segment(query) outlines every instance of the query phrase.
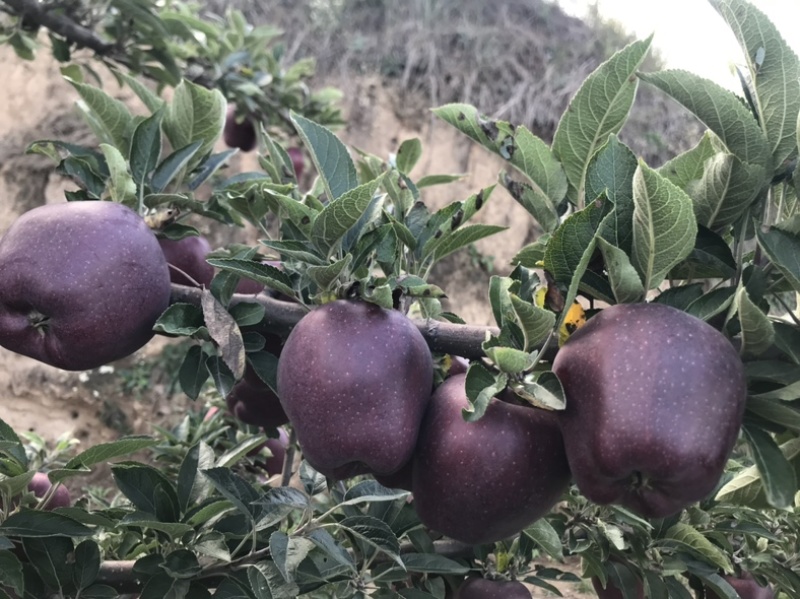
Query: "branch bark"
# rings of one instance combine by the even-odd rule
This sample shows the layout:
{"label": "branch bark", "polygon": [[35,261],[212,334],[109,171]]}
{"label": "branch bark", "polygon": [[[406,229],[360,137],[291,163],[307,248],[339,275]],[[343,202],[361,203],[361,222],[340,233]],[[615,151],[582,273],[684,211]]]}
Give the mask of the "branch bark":
{"label": "branch bark", "polygon": [[75,22],[66,15],[52,11],[46,5],[42,5],[38,0],[0,0],[5,4],[18,16],[44,27],[81,47],[88,48],[101,55],[109,55],[114,50],[114,45],[101,39],[91,30]]}
{"label": "branch bark", "polygon": [[[499,330],[495,327],[472,325],[464,325],[432,320],[412,320],[423,336],[432,351],[452,354],[475,360],[485,355],[480,345],[486,340],[487,333],[498,336]],[[231,305],[243,302],[258,303],[266,308],[265,318],[256,330],[260,330],[285,337],[307,312],[307,308],[299,304],[277,300],[265,294],[253,295],[234,294]],[[172,285],[172,303],[184,302],[200,307],[202,289],[179,285]]]}

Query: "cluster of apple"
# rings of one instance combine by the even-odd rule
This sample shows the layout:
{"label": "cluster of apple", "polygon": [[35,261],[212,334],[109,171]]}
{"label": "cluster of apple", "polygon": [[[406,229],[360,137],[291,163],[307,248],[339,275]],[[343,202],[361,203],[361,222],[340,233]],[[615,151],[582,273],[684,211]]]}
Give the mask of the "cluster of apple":
{"label": "cluster of apple", "polygon": [[[482,419],[468,423],[461,414],[468,405],[464,373],[453,375],[433,391],[433,361],[428,345],[415,325],[403,313],[356,300],[338,300],[313,309],[296,325],[284,344],[276,337],[269,351],[278,356],[277,397],[251,369],[226,398],[231,413],[246,422],[271,429],[290,421],[306,459],[318,471],[337,480],[370,473],[387,484],[411,489],[419,517],[430,529],[469,544],[489,543],[512,536],[555,506],[572,479],[587,498],[599,504],[618,503],[645,517],[666,517],[705,497],[718,481],[741,427],[746,391],[742,362],[729,341],[711,326],[676,309],[657,303],[619,305],[600,311],[560,349],[552,366],[566,392],[567,408],[558,414],[521,405],[511,392],[492,399]],[[113,202],[73,202],[39,207],[19,217],[0,241],[0,345],[67,370],[94,368],[132,353],[150,339],[154,322],[169,304],[170,284],[182,271],[198,284],[207,285],[214,270],[205,261],[207,246],[200,237],[183,242],[185,260],[170,252],[176,247],[158,240],[137,213]],[[165,254],[180,268],[171,272]]]}

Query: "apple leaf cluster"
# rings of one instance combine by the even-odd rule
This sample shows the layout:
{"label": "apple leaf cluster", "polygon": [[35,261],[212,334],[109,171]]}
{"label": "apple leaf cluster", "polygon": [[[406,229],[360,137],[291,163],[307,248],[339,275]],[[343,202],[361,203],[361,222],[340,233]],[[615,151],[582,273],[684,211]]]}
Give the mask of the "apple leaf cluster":
{"label": "apple leaf cluster", "polygon": [[[172,429],[91,447],[48,469],[52,484],[84,475],[109,459],[118,494],[48,511],[12,504],[39,468],[15,432],[0,422],[0,485],[5,505],[0,531],[0,593],[97,597],[132,591],[143,597],[437,597],[527,592],[516,580],[556,592],[553,582],[577,578],[541,561],[577,558],[600,596],[690,599],[691,593],[735,599],[750,591],[800,597],[798,500],[800,340],[797,201],[800,184],[800,63],[765,16],[744,0],[712,0],[749,57],[741,97],[687,72],[639,73],[651,39],[631,43],[595,70],[575,95],[550,146],[526,128],[484,116],[466,103],[438,107],[434,114],[510,164],[497,183],[527,210],[544,233],[517,253],[507,275],[490,277],[487,292],[497,327],[472,327],[446,309],[444,290],[428,281],[435,262],[503,228],[474,221],[497,185],[432,211],[425,203],[426,188],[458,179],[451,175],[415,176],[422,149],[419,139],[404,140],[387,160],[360,151],[355,158],[329,128],[295,111],[286,115],[316,171],[312,186],[301,192],[291,158],[263,120],[257,132],[260,171],[225,176],[230,151],[213,153],[225,126],[226,94],[182,80],[168,104],[128,75],[126,80],[150,113],[138,117],[100,90],[70,76],[100,149],[52,141],[36,142],[30,150],[50,156],[79,186],[64,206],[125,204],[162,237],[177,241],[197,236],[186,215],[255,228],[263,237],[256,248],[237,244],[195,256],[214,278],[171,287],[171,302],[152,327],[157,333],[191,340],[177,377],[185,394],[224,409],[210,417],[190,413]],[[697,146],[654,169],[618,140],[641,81],[655,86],[691,110],[709,129]],[[280,475],[263,478],[264,444],[288,418],[290,434]],[[283,411],[275,421],[258,412],[277,401]],[[242,294],[243,279],[265,288]],[[132,561],[125,577],[115,578],[114,569]],[[18,352],[6,331],[0,329],[0,341]],[[471,357],[465,373],[455,355]]]}

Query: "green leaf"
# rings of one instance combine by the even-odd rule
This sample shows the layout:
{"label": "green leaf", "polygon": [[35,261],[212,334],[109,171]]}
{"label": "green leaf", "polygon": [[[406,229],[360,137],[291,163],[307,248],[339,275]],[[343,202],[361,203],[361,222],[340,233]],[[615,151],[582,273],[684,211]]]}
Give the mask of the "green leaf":
{"label": "green leaf", "polygon": [[634,178],[633,253],[633,265],[641,277],[645,290],[656,288],[664,279],[669,270],[687,256],[692,250],[697,233],[697,225],[694,217],[691,200],[687,194],[641,161]]}
{"label": "green leaf", "polygon": [[699,180],[706,170],[706,162],[714,156],[720,153],[726,153],[725,144],[710,130],[706,130],[701,139],[693,148],[682,153],[668,161],[657,169],[660,174],[685,191],[690,183]]}
{"label": "green leaf", "polygon": [[[769,504],[766,499],[764,484],[761,479],[761,474],[758,467],[754,465],[744,469],[737,473],[735,477],[721,488],[716,495],[715,500],[729,504],[750,506],[756,508],[767,508]],[[786,460],[793,465],[796,481],[800,475],[800,439],[794,438],[781,445],[780,449]]]}
{"label": "green leaf", "polygon": [[690,303],[686,310],[686,312],[702,320],[707,321],[718,314],[729,308],[735,297],[737,291],[732,287],[721,287],[713,290]]}
{"label": "green leaf", "polygon": [[[257,525],[257,529],[265,529],[283,520],[291,513],[298,510],[307,512],[311,507],[310,498],[300,490],[288,487],[271,488],[254,503],[261,508]],[[324,477],[321,486],[325,486]]]}
{"label": "green leaf", "polygon": [[698,229],[694,247],[686,259],[674,267],[670,273],[670,278],[688,280],[710,278],[728,279],[734,277],[736,270],[736,262],[728,244],[721,236],[702,225],[698,225]]}
{"label": "green leaf", "polygon": [[612,133],[605,145],[598,150],[589,163],[586,179],[586,196],[588,201],[603,197],[614,204],[613,215],[605,219],[600,234],[605,240],[629,254],[631,250],[633,239],[633,214],[634,210],[633,187],[633,178],[638,166],[635,154]]}
{"label": "green leaf", "polygon": [[292,285],[291,279],[281,270],[273,266],[256,261],[237,258],[209,258],[206,262],[224,271],[248,278],[260,283],[273,290],[291,297],[295,296],[295,292],[291,285]]}
{"label": "green leaf", "polygon": [[565,196],[567,189],[567,180],[563,167],[555,157],[546,143],[534,135],[525,126],[512,127],[508,122],[492,120],[478,113],[475,107],[465,104],[448,104],[432,111],[439,117],[488,149],[503,157],[528,178],[535,196],[554,205],[559,203]]}
{"label": "green leaf", "polygon": [[752,93],[761,126],[765,132],[772,158],[772,163],[777,170],[790,156],[798,154],[794,126],[800,113],[800,62],[796,54],[781,36],[778,30],[765,14],[749,2],[742,0],[712,0],[711,4],[726,21],[736,37],[744,53],[754,86]]}
{"label": "green leaf", "polygon": [[800,237],[774,227],[765,232],[756,227],[756,233],[759,244],[769,258],[771,262],[783,275],[796,292],[800,292]]}
{"label": "green leaf", "polygon": [[172,101],[168,106],[164,117],[163,128],[173,148],[184,148],[197,141],[202,142],[189,166],[198,163],[199,157],[203,157],[211,151],[222,132],[226,115],[226,99],[219,90],[206,88],[183,79],[175,89]]}
{"label": "green leaf", "polygon": [[23,508],[21,511],[11,514],[0,526],[0,535],[16,537],[48,537],[61,536],[72,537],[91,536],[94,531],[73,519],[53,512],[48,512]]}
{"label": "green leaf", "polygon": [[24,585],[22,564],[18,558],[11,551],[3,550],[0,553],[0,585],[7,587],[12,587],[17,594],[21,596]]}
{"label": "green leaf", "polygon": [[266,311],[263,305],[251,302],[241,302],[230,307],[229,312],[231,316],[239,327],[252,326],[260,323],[264,316]]}
{"label": "green leaf", "polygon": [[190,448],[181,464],[176,489],[181,510],[185,511],[192,500],[200,501],[206,497],[211,486],[207,479],[200,475],[200,471],[213,467],[215,459],[213,449],[205,443],[201,441]]}
{"label": "green leaf", "polygon": [[129,149],[131,135],[134,121],[133,117],[125,104],[111,97],[103,91],[95,87],[66,78],[69,83],[76,89],[84,103],[84,110],[89,112],[95,125],[100,129],[95,132],[100,134],[101,141],[112,145],[126,156]]}
{"label": "green leaf", "polygon": [[688,72],[677,70],[666,70],[658,72],[638,74],[641,79],[659,88],[690,110],[723,141],[726,147],[744,163],[762,167],[766,170],[772,161],[766,139],[757,122],[744,103],[731,92],[713,82]]}
{"label": "green leaf", "polygon": [[585,197],[585,181],[590,162],[596,151],[606,140],[610,134],[619,132],[626,120],[634,100],[638,82],[635,75],[649,49],[652,39],[652,35],[643,41],[637,41],[620,50],[591,74],[584,82],[562,116],[555,133],[552,148],[555,155],[563,164],[569,184],[567,197],[580,208],[593,199]]}
{"label": "green leaf", "polygon": [[203,140],[197,140],[175,151],[164,159],[156,168],[151,178],[151,188],[154,193],[162,193],[178,174],[184,171],[189,163],[194,159],[203,144]]}
{"label": "green leaf", "polygon": [[321,290],[327,290],[340,276],[348,267],[352,260],[352,254],[346,254],[344,258],[328,266],[308,266],[306,272],[311,279],[316,283]]}
{"label": "green leaf", "polygon": [[665,534],[665,539],[669,539],[676,542],[681,546],[685,546],[722,570],[727,573],[732,573],[733,569],[730,560],[727,555],[692,526],[684,523],[678,523],[671,527]]}
{"label": "green leaf", "polygon": [[541,518],[523,530],[522,534],[530,539],[544,551],[549,556],[558,561],[564,561],[563,546],[561,540],[557,532],[549,522],[545,518]]}
{"label": "green leaf", "polygon": [[422,153],[422,144],[418,138],[406,140],[400,145],[397,153],[396,160],[397,169],[403,174],[408,175],[417,163]]}
{"label": "green leaf", "polygon": [[574,213],[567,218],[551,237],[545,249],[544,262],[544,267],[553,277],[556,282],[565,285],[570,285],[585,252],[590,245],[594,248],[594,239],[604,217],[608,214],[611,204],[605,201],[596,201],[591,203],[584,209]]}
{"label": "green leaf", "polygon": [[499,179],[508,192],[537,222],[545,233],[551,233],[558,227],[559,218],[555,203],[538,187],[515,181],[502,172]]}
{"label": "green leaf", "polygon": [[170,479],[160,470],[151,466],[136,462],[120,462],[110,466],[117,486],[136,508],[142,511],[155,516],[158,521],[167,522],[176,522],[179,516],[179,504],[176,491]]}
{"label": "green leaf", "polygon": [[416,572],[430,574],[455,575],[464,575],[468,573],[469,569],[468,567],[451,559],[440,555],[428,553],[406,553],[402,555],[402,560],[406,570],[410,572]]}
{"label": "green leaf", "polygon": [[108,144],[100,144],[100,148],[104,156],[109,169],[110,177],[107,183],[107,187],[112,200],[115,202],[121,203],[135,210],[138,208],[137,187],[128,169],[128,165],[124,157],[118,149]]}
{"label": "green leaf", "polygon": [[510,385],[514,393],[535,407],[548,410],[564,410],[566,406],[566,395],[560,381],[556,375],[548,370],[540,374],[532,373],[527,375],[521,380],[514,382]]}
{"label": "green leaf", "polygon": [[781,509],[789,508],[794,505],[794,496],[798,489],[798,481],[796,477],[795,470],[770,434],[754,426],[745,425],[743,431],[762,480],[767,500],[771,506]]}
{"label": "green leaf", "polygon": [[463,179],[465,175],[451,175],[442,174],[438,175],[428,175],[423,177],[416,182],[417,189],[420,189],[437,185],[447,184],[453,182]]}
{"label": "green leaf", "polygon": [[84,589],[92,585],[97,578],[100,568],[100,551],[97,542],[93,540],[84,540],[75,548],[74,557],[74,568],[72,572],[73,581],[76,587],[80,590]]}
{"label": "green leaf", "polygon": [[611,286],[617,303],[633,303],[639,301],[644,297],[645,291],[641,281],[627,254],[622,250],[598,236],[597,243],[602,253]]}
{"label": "green leaf", "polygon": [[138,79],[123,71],[114,70],[115,76],[122,79],[145,105],[152,114],[156,113],[164,106],[165,102]]}
{"label": "green leaf", "polygon": [[286,533],[279,531],[275,531],[270,537],[269,545],[274,563],[280,571],[286,581],[290,583],[294,582],[297,569],[301,562],[306,558],[308,554],[316,545],[310,540],[302,537],[289,537]]}
{"label": "green leaf", "polygon": [[741,325],[741,335],[742,341],[741,354],[759,355],[771,347],[774,339],[774,331],[770,320],[752,301],[748,296],[746,288],[741,287],[736,296],[736,301],[738,308],[738,314]]}
{"label": "green leaf", "polygon": [[114,441],[95,445],[80,453],[68,461],[62,469],[51,470],[48,475],[53,483],[62,481],[73,475],[73,470],[85,472],[87,468],[96,464],[131,454],[156,445],[157,441],[151,437],[145,436],[127,436]]}
{"label": "green leaf", "polygon": [[131,175],[138,189],[142,190],[149,174],[155,169],[159,162],[161,153],[161,123],[163,116],[163,112],[159,111],[141,122],[135,127],[131,143],[130,160]]}
{"label": "green leaf", "polygon": [[521,265],[527,268],[532,269],[541,267],[540,263],[544,260],[546,248],[550,238],[549,234],[544,234],[538,238],[535,242],[523,247],[511,260],[511,265]]}
{"label": "green leaf", "polygon": [[308,149],[317,171],[320,175],[321,179],[330,201],[340,199],[345,193],[357,188],[358,182],[355,166],[344,144],[328,129],[293,112],[290,116],[299,135]]}
{"label": "green leaf", "polygon": [[383,179],[379,178],[354,188],[344,191],[337,199],[330,202],[317,217],[313,226],[312,239],[317,247],[323,252],[329,254],[337,241],[341,239],[349,229],[356,224],[371,202]]}
{"label": "green leaf", "polygon": [[259,508],[256,504],[262,495],[249,483],[228,468],[219,468],[202,469],[202,474],[207,477],[216,490],[223,496],[234,504],[241,513],[253,519],[259,512]]}
{"label": "green leaf", "polygon": [[402,560],[399,554],[400,548],[399,541],[388,525],[379,519],[368,516],[359,515],[348,517],[339,522],[338,526],[346,530],[362,541],[373,547],[402,567]]}
{"label": "green leaf", "polygon": [[472,362],[468,369],[465,384],[468,406],[461,412],[466,421],[473,422],[479,420],[484,414],[491,400],[506,387],[508,380],[507,374],[501,373],[494,374],[477,362]]}
{"label": "green leaf", "polygon": [[195,191],[204,183],[209,180],[214,173],[220,168],[225,165],[230,158],[237,153],[237,149],[229,149],[209,156],[201,160],[199,164],[193,166],[197,169],[192,174],[192,178],[188,181],[187,186],[191,191]]}
{"label": "green leaf", "polygon": [[27,556],[41,578],[48,587],[58,589],[71,584],[72,580],[70,569],[70,558],[74,548],[73,542],[70,538],[55,537],[51,539],[29,538],[23,539],[23,548]]}
{"label": "green leaf", "polygon": [[528,352],[540,346],[541,344],[554,328],[556,319],[554,313],[548,310],[541,308],[523,300],[514,294],[510,294],[511,305],[525,340],[524,350]]}
{"label": "green leaf", "polygon": [[466,246],[479,240],[501,232],[508,228],[494,225],[476,224],[463,226],[443,235],[438,239],[431,240],[425,247],[423,253],[424,257],[432,256],[437,261]]}
{"label": "green leaf", "polygon": [[182,391],[191,399],[196,400],[209,377],[209,373],[205,366],[207,356],[200,345],[196,345],[189,348],[179,369],[178,378]]}
{"label": "green leaf", "polygon": [[495,365],[501,372],[508,374],[518,374],[528,370],[534,366],[534,356],[524,351],[512,347],[494,346],[484,348],[485,354]]}

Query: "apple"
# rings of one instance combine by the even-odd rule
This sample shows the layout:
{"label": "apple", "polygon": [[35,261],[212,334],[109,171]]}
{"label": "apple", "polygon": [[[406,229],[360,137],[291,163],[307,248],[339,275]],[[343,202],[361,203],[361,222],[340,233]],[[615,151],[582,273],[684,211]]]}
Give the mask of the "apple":
{"label": "apple", "polygon": [[170,280],[176,284],[191,286],[198,285],[208,287],[213,279],[215,272],[214,268],[206,260],[206,256],[211,250],[211,246],[205,237],[195,235],[176,240],[160,238],[158,240],[170,268]]}
{"label": "apple", "polygon": [[514,535],[549,511],[568,487],[570,474],[556,415],[544,410],[510,404],[493,397],[484,414],[477,422],[465,422],[461,411],[468,406],[465,386],[466,374],[449,377],[436,391],[423,421],[414,456],[412,490],[419,519],[428,527],[461,542],[472,544],[492,543]]}
{"label": "apple", "polygon": [[[594,576],[591,580],[592,585],[599,599],[626,599],[623,593],[611,580],[607,580],[606,586],[604,589],[601,581],[598,577]],[[638,578],[634,596],[637,599],[644,599],[644,585]]]}
{"label": "apple", "polygon": [[602,310],[571,336],[559,351],[552,365],[566,392],[566,409],[558,414],[569,461],[578,489],[590,500],[599,504],[617,503],[645,517],[666,517],[707,496],[717,484],[741,428],[746,396],[746,384],[743,366],[738,354],[726,337],[705,322],[665,304],[621,304]]}
{"label": "apple", "polygon": [[302,150],[297,147],[291,147],[286,150],[292,162],[296,179],[300,180],[304,171],[305,159]]}
{"label": "apple", "polygon": [[373,477],[382,485],[390,489],[399,489],[412,491],[413,479],[413,456],[407,463],[396,472],[386,475],[377,475]]}
{"label": "apple", "polygon": [[[36,472],[28,485],[28,490],[32,492],[36,497],[40,499],[48,493],[52,486],[47,474],[42,472]],[[69,490],[64,485],[59,485],[55,492],[43,509],[47,510],[51,510],[62,507],[68,507],[72,504]]]}
{"label": "apple", "polygon": [[476,577],[468,577],[461,585],[455,594],[454,599],[531,599],[531,593],[520,581],[497,581]]}
{"label": "apple", "polygon": [[229,104],[223,131],[223,139],[226,145],[232,148],[237,148],[245,152],[249,152],[255,148],[257,143],[256,129],[252,121],[247,116],[242,120],[237,119],[235,104]]}
{"label": "apple", "polygon": [[12,224],[0,241],[0,346],[65,370],[92,369],[132,354],[153,338],[153,324],[170,303],[170,274],[164,255],[156,238],[139,215],[121,204],[105,201],[85,201],[40,206],[25,213]]}
{"label": "apple", "polygon": [[[774,599],[775,595],[773,590],[769,586],[765,587],[759,585],[750,572],[743,572],[739,577],[724,575],[723,579],[737,592],[741,599]],[[706,589],[706,599],[721,599],[713,590]]]}
{"label": "apple", "polygon": [[276,438],[268,438],[264,445],[270,450],[272,456],[266,459],[265,468],[269,476],[278,475],[282,473],[286,454],[289,443],[289,437],[284,428],[280,427],[278,430],[279,436]]}
{"label": "apple", "polygon": [[236,383],[226,397],[226,402],[230,413],[235,417],[245,423],[269,429],[275,428],[287,423],[289,419],[279,399],[268,385],[261,380],[249,364],[245,368],[245,376]]}
{"label": "apple", "polygon": [[416,326],[402,313],[357,300],[339,300],[315,308],[300,320],[287,339],[279,359],[277,376],[278,396],[293,426],[305,458],[317,470],[330,478],[343,479],[360,474],[388,475],[397,471],[409,461],[414,449],[421,420],[430,399],[433,381],[433,362],[429,348]]}

